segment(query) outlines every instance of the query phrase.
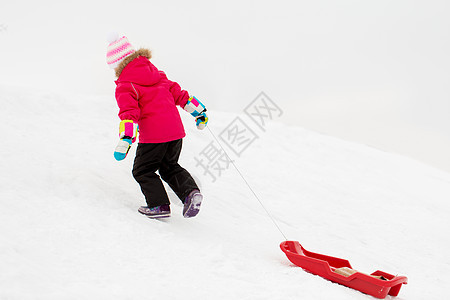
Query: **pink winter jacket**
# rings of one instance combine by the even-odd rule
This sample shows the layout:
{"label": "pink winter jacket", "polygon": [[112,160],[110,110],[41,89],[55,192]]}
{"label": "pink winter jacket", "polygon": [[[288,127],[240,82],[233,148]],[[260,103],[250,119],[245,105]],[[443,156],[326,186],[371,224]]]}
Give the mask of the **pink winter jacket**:
{"label": "pink winter jacket", "polygon": [[121,120],[132,120],[138,123],[139,127],[139,143],[161,143],[176,140],[185,137],[185,131],[176,105],[184,107],[188,100],[189,96],[187,91],[181,90],[180,85],[169,80],[164,72],[160,71],[151,63],[147,57],[139,56],[126,65],[115,82],[116,86],[115,96],[120,110],[118,115]]}

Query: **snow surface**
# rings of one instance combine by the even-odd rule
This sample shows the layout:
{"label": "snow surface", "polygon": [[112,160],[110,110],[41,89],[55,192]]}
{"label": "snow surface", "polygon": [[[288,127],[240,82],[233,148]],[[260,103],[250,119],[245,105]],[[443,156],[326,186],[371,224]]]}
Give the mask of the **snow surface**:
{"label": "snow surface", "polygon": [[[312,275],[291,264],[278,247],[283,238],[232,166],[215,183],[198,167],[194,159],[213,139],[208,131],[198,131],[189,115],[182,112],[187,134],[180,163],[198,179],[205,197],[201,213],[194,219],[182,219],[182,208],[174,193],[170,192],[173,214],[169,220],[160,221],[150,220],[137,213],[138,206],[145,204],[139,188],[131,176],[133,153],[123,162],[116,162],[113,157],[118,124],[116,103],[112,97],[82,95],[70,96],[16,87],[0,86],[0,93],[3,140],[0,149],[0,231],[0,299],[197,299],[367,299],[371,297]],[[289,239],[300,241],[307,250],[349,259],[355,269],[368,273],[378,269],[391,273],[409,276],[409,284],[402,287],[398,299],[446,299],[449,281],[450,175],[410,159],[272,121],[264,134],[239,157],[234,157],[236,164]],[[210,111],[210,129],[217,134],[236,116],[232,114]]]}

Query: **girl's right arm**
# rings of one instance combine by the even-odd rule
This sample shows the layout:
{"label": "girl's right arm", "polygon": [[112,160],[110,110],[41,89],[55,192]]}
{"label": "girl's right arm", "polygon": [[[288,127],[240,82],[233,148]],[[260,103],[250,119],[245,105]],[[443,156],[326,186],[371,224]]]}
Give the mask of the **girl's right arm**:
{"label": "girl's right arm", "polygon": [[119,113],[118,115],[121,120],[131,120],[136,123],[139,121],[140,111],[138,103],[139,96],[137,91],[132,83],[128,82],[123,83],[119,83],[116,88],[115,95],[116,99],[119,109]]}

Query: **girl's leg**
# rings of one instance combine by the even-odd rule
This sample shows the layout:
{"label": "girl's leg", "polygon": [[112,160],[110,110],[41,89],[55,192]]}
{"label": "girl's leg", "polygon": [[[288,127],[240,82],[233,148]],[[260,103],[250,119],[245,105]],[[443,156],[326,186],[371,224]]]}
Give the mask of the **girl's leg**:
{"label": "girl's leg", "polygon": [[182,139],[180,139],[167,143],[168,145],[165,155],[162,160],[159,171],[159,173],[164,181],[167,182],[172,189],[183,203],[188,195],[195,189],[199,190],[197,184],[188,171],[183,168],[178,164],[178,160],[181,152],[182,146]]}
{"label": "girl's leg", "polygon": [[148,206],[150,208],[163,205],[169,205],[170,202],[164,187],[159,176],[155,173],[160,167],[167,148],[167,143],[157,143],[153,144],[147,143],[144,144],[140,143],[137,148],[132,174],[135,179],[139,184],[144,195]]}

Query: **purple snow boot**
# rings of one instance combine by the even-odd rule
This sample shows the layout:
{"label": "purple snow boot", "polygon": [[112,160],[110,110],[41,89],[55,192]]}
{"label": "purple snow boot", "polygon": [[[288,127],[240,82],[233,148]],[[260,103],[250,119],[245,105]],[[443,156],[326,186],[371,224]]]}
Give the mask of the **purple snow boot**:
{"label": "purple snow boot", "polygon": [[137,211],[141,213],[149,218],[161,218],[170,217],[170,213],[171,213],[169,205],[163,205],[161,206],[150,208],[147,206],[141,206]]}
{"label": "purple snow boot", "polygon": [[184,203],[183,214],[184,217],[187,218],[195,217],[199,212],[201,204],[203,197],[199,190],[193,190],[186,198]]}

